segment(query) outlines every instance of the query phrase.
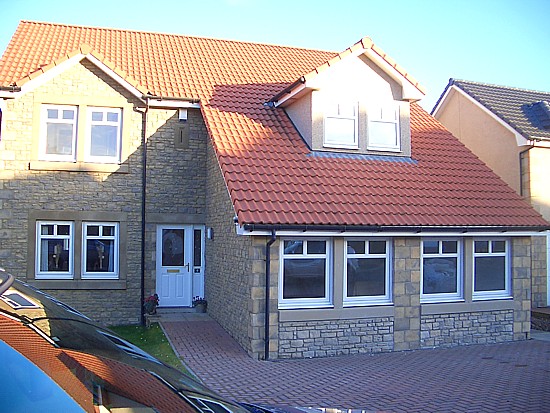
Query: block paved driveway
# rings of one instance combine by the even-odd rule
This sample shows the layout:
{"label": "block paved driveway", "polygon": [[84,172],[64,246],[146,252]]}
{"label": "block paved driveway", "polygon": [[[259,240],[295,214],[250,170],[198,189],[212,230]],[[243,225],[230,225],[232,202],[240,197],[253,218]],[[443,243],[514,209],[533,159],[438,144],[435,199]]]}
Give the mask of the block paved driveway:
{"label": "block paved driveway", "polygon": [[226,398],[241,401],[294,406],[356,408],[376,411],[399,412],[550,412],[550,341],[533,340],[501,344],[465,346],[446,349],[436,349],[368,355],[355,355],[318,359],[263,361],[254,360],[214,321],[208,315],[198,314],[181,321],[160,321],[174,347],[189,367],[206,385]]}

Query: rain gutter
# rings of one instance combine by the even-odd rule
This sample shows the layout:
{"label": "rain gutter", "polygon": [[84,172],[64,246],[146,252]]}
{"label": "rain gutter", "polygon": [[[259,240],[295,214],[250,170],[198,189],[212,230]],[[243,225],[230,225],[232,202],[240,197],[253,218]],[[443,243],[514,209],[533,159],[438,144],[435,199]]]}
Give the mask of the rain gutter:
{"label": "rain gutter", "polygon": [[411,234],[451,232],[456,233],[466,233],[477,232],[481,233],[488,232],[539,232],[549,230],[550,226],[537,225],[531,226],[399,226],[377,225],[356,225],[352,226],[344,225],[290,225],[256,224],[245,224],[241,227],[248,232],[261,231],[265,232],[272,231],[287,231],[306,232],[311,231],[334,232],[342,233],[347,232],[368,232],[372,233],[376,232],[383,233],[387,232],[394,233],[407,233]]}

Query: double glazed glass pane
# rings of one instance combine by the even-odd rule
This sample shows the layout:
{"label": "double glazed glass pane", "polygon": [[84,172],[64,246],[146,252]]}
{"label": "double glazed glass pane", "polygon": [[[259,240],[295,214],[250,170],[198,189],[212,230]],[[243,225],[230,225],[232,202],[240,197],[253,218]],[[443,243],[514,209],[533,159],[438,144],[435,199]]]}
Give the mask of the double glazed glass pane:
{"label": "double glazed glass pane", "polygon": [[493,257],[475,257],[475,278],[474,287],[475,291],[501,291],[506,289],[505,280],[505,256],[495,256]]}
{"label": "double glazed glass pane", "polygon": [[87,251],[86,272],[114,272],[114,256],[115,240],[87,240]]}
{"label": "double glazed glass pane", "polygon": [[423,293],[426,294],[449,293],[456,293],[458,289],[457,280],[457,257],[442,257],[424,258],[423,263]]}
{"label": "double glazed glass pane", "polygon": [[347,267],[347,297],[368,296],[377,296],[386,294],[385,280],[386,268],[386,258],[348,258]]}
{"label": "double glazed glass pane", "polygon": [[325,296],[325,278],[326,258],[314,258],[312,259],[284,259],[284,265],[283,298],[287,299],[296,298],[321,298]]}
{"label": "double glazed glass pane", "polygon": [[41,258],[39,266],[39,270],[42,272],[68,272],[70,268],[69,240],[55,239],[41,239],[40,244],[40,256]]}
{"label": "double glazed glass pane", "polygon": [[162,234],[162,266],[184,266],[184,229],[163,229]]}

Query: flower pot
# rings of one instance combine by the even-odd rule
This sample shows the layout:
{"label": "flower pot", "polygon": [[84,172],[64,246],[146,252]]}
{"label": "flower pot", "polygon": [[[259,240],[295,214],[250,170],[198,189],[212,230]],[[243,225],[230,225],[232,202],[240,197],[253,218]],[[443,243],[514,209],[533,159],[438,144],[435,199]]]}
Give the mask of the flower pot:
{"label": "flower pot", "polygon": [[206,311],[206,305],[201,303],[195,306],[195,311],[198,313],[205,313]]}

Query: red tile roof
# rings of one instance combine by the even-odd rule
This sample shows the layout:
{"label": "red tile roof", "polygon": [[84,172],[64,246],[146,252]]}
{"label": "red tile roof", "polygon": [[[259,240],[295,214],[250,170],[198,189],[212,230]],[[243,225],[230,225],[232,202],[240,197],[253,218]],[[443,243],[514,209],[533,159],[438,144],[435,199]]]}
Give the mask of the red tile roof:
{"label": "red tile roof", "polygon": [[[93,54],[136,83],[138,88],[159,96],[199,98],[203,115],[240,224],[368,226],[505,227],[541,227],[549,224],[431,116],[414,103],[411,110],[412,156],[410,161],[389,157],[349,156],[314,156],[282,109],[268,107],[263,104],[301,77],[313,72],[337,57],[338,53],[270,45],[165,34],[30,22],[21,22],[0,63],[0,85],[18,84],[41,67],[88,46]],[[417,87],[415,81],[375,45],[372,49]]]}

